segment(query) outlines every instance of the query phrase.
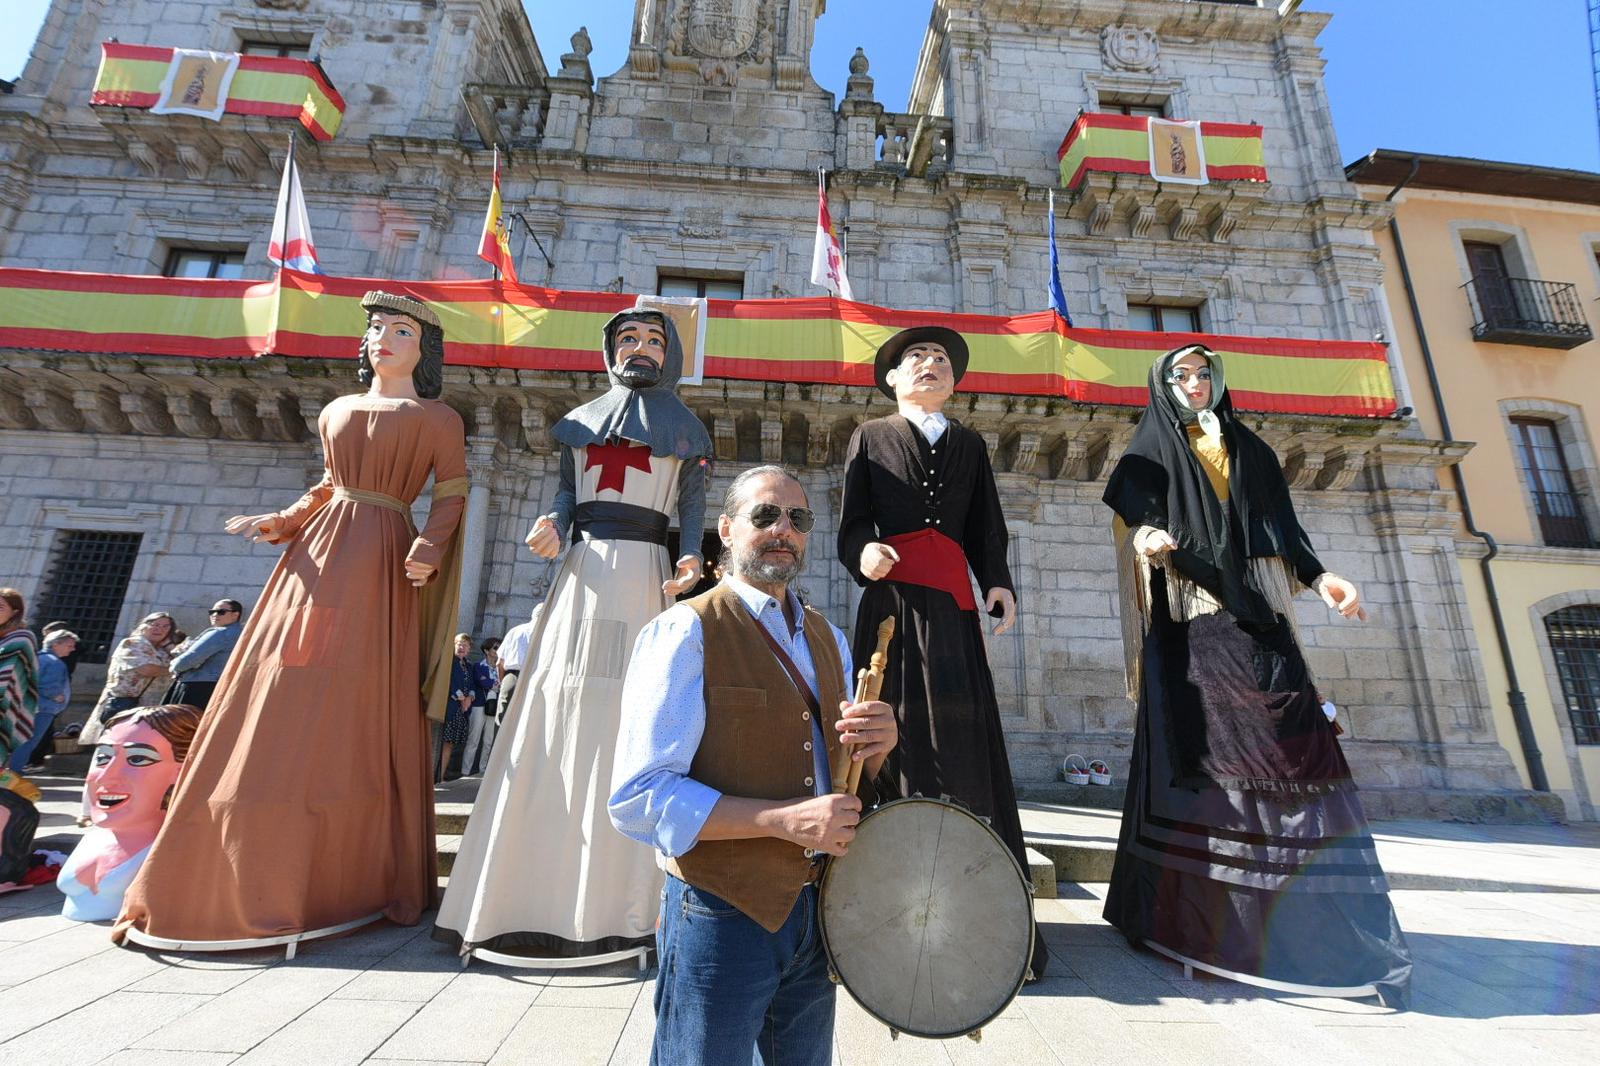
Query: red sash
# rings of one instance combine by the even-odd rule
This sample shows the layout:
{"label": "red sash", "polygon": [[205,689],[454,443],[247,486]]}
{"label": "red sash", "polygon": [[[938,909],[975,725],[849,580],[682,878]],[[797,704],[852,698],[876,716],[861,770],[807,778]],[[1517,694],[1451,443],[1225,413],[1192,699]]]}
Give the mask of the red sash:
{"label": "red sash", "polygon": [[930,528],[885,538],[883,542],[894,548],[900,559],[891,569],[885,580],[927,587],[947,592],[955,599],[960,609],[970,611],[977,609],[968,572],[968,564],[963,550],[958,543],[941,532]]}

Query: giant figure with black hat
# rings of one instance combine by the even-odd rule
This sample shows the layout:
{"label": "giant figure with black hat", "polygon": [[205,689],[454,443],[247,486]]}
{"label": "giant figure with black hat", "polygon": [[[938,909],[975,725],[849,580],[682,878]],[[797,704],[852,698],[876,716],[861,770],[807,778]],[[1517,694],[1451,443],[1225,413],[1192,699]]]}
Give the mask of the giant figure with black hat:
{"label": "giant figure with black hat", "polygon": [[[986,612],[999,619],[993,632],[1004,635],[1016,623],[1017,605],[1007,558],[1009,535],[983,437],[942,412],[967,368],[970,353],[962,335],[945,327],[927,326],[901,331],[880,347],[876,359],[876,384],[898,404],[898,413],[864,423],[853,433],[847,457],[838,540],[839,558],[864,589],[858,611],[853,646],[855,661],[865,662],[875,649],[878,624],[889,614],[898,620],[881,698],[897,710],[900,740],[880,776],[880,783],[905,795],[950,796],[989,820],[1025,870],[1027,865],[1013,783],[972,580],[976,576]],[[1047,953],[1041,939],[1034,944],[1033,975],[1043,975]]]}
{"label": "giant figure with black hat", "polygon": [[[561,447],[560,485],[548,513],[538,519],[527,541],[535,554],[548,559],[567,551],[535,628],[514,698],[502,724],[440,908],[435,937],[467,953],[514,965],[590,964],[642,952],[652,945],[662,879],[653,850],[614,831],[606,807],[621,716],[622,683],[639,629],[700,580],[710,440],[704,425],[675,393],[684,359],[673,321],[656,310],[629,310],[612,317],[603,330],[603,360],[611,385],[606,394],[569,412],[552,430]],[[670,518],[676,512],[683,548],[675,564],[666,552]]]}

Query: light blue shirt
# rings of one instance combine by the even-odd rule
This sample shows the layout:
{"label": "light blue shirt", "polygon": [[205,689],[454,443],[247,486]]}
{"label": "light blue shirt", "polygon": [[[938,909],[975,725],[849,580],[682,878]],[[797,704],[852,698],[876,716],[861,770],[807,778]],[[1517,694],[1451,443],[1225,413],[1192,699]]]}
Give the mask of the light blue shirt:
{"label": "light blue shirt", "polygon": [[231,653],[242,633],[243,622],[236,622],[228,625],[208,628],[180,653],[172,658],[168,667],[177,680],[185,682],[215,682],[219,680]]}
{"label": "light blue shirt", "polygon": [[[623,716],[608,808],[613,825],[625,835],[654,847],[669,858],[690,851],[722,793],[688,775],[705,729],[704,666],[706,650],[699,616],[686,604],[677,604],[643,627],[635,643],[622,694]],[[731,576],[724,581],[789,655],[815,694],[816,670],[804,635],[803,611],[792,590],[788,595],[797,624],[791,629],[779,600]],[[831,792],[831,775],[819,720],[812,719],[815,795]],[[843,633],[829,623],[844,669],[845,693],[850,693],[851,655]]]}

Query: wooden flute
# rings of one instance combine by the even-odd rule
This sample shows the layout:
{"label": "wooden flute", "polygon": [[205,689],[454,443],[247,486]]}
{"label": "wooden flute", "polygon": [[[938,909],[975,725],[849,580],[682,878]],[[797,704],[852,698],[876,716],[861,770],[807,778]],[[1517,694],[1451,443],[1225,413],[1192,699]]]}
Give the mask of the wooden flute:
{"label": "wooden flute", "polygon": [[[895,616],[885,617],[878,627],[876,648],[869,660],[869,666],[858,671],[858,686],[854,702],[859,703],[876,700],[881,691],[889,646],[896,628]],[[833,791],[837,794],[853,794],[857,791],[864,763],[852,758],[852,745],[841,745],[832,767]]]}

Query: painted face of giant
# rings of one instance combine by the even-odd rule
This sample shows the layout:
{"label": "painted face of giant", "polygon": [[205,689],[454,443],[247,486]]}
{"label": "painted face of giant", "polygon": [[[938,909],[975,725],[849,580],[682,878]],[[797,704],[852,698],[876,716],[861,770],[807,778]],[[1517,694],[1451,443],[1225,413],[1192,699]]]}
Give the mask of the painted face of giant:
{"label": "painted face of giant", "polygon": [[884,379],[894,390],[898,400],[915,398],[921,403],[935,402],[942,404],[953,393],[955,384],[954,369],[945,346],[934,342],[925,342],[912,345],[905,350],[898,365],[887,372]]}
{"label": "painted face of giant", "polygon": [[665,330],[655,323],[647,320],[630,320],[623,323],[614,334],[613,365],[625,385],[633,389],[651,388],[660,381],[667,351],[667,338]]}
{"label": "painted face of giant", "polygon": [[90,818],[96,826],[121,834],[148,834],[152,840],[164,817],[164,807],[169,791],[175,783],[180,766],[168,741],[144,721],[116,722],[104,733],[93,754],[86,784],[90,799]]}
{"label": "painted face of giant", "polygon": [[410,316],[382,311],[372,311],[369,316],[369,325],[364,338],[367,356],[375,374],[383,378],[403,380],[410,379],[421,357],[421,325]]}
{"label": "painted face of giant", "polygon": [[1169,371],[1169,381],[1188,402],[1192,410],[1205,410],[1211,402],[1213,374],[1208,358],[1198,352],[1190,352],[1175,360]]}

